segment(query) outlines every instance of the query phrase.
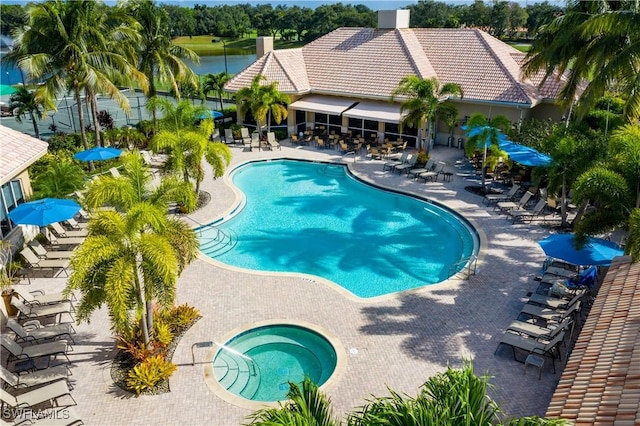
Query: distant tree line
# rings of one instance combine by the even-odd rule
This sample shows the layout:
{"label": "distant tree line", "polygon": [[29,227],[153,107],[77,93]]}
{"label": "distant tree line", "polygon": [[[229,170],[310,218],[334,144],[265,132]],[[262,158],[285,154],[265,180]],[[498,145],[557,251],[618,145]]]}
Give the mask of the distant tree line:
{"label": "distant tree line", "polygon": [[[171,36],[214,35],[231,38],[241,38],[255,32],[259,35],[269,35],[287,40],[311,41],[339,27],[376,27],[378,14],[364,5],[348,5],[338,3],[312,8],[295,6],[289,7],[280,5],[273,7],[269,4],[252,5],[248,4],[209,6],[201,3],[191,8],[175,5],[158,4],[159,8],[164,9],[169,17]],[[497,37],[504,38],[533,38],[539,27],[549,22],[564,10],[547,2],[530,4],[524,7],[515,2],[495,0],[490,3],[478,0],[471,4],[452,4],[430,0],[421,0],[411,7],[411,27],[448,28],[473,27],[482,29]],[[17,4],[0,4],[0,32],[4,35],[10,35],[14,29],[25,25],[24,6]]]}

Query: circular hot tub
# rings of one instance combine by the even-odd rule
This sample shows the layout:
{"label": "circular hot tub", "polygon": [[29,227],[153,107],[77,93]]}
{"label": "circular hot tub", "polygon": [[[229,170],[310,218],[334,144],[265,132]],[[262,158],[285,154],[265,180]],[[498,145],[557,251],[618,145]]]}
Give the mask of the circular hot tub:
{"label": "circular hot tub", "polygon": [[240,333],[223,344],[218,344],[219,347],[213,359],[213,373],[220,386],[233,394],[252,401],[279,401],[285,399],[289,389],[289,382],[301,383],[305,376],[309,376],[319,386],[327,382],[336,369],[337,363],[337,352],[332,343],[321,334],[307,327],[289,324],[271,324],[250,329]]}

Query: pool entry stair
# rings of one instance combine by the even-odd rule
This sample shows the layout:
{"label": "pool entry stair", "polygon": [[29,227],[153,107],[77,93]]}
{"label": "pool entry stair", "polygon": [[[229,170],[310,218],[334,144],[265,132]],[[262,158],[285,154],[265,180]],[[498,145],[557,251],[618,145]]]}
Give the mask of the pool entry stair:
{"label": "pool entry stair", "polygon": [[197,229],[200,242],[200,250],[209,256],[215,257],[227,252],[232,249],[237,245],[237,236],[231,231],[227,230],[223,230],[212,224],[201,227]]}
{"label": "pool entry stair", "polygon": [[344,165],[328,164],[318,170],[319,174],[332,178],[346,178],[346,173]]}
{"label": "pool entry stair", "polygon": [[216,377],[221,386],[236,395],[239,395],[247,399],[252,400],[257,391],[260,383],[260,373],[253,362],[247,357],[242,357],[236,354],[221,349],[215,358],[214,363],[214,369]]}

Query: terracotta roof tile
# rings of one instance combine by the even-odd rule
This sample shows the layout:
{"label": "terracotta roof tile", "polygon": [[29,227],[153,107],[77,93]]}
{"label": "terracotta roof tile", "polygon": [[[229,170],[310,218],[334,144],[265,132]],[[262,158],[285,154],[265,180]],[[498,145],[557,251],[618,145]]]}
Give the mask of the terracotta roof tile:
{"label": "terracotta roof tile", "polygon": [[423,28],[401,29],[340,28],[298,49],[278,50],[264,56],[232,79],[226,86],[229,91],[236,91],[250,84],[251,78],[260,72],[279,83],[278,89],[287,93],[303,94],[307,92],[387,100],[404,75],[417,75],[424,78],[436,76],[442,83],[453,82],[462,85],[466,99],[473,100],[535,105],[545,98],[555,98],[561,86],[561,82],[551,78],[540,88],[536,86],[543,79],[541,74],[529,79],[522,79],[521,66],[524,56],[521,52],[477,29],[427,29]]}
{"label": "terracotta roof tile", "polygon": [[1,155],[0,168],[0,184],[4,184],[15,177],[47,152],[48,147],[47,143],[28,135],[4,126],[0,126],[0,151]]}
{"label": "terracotta roof tile", "polygon": [[640,264],[629,264],[622,263],[612,265],[609,269],[568,361],[547,411],[547,417],[571,420],[577,424],[640,424]]}

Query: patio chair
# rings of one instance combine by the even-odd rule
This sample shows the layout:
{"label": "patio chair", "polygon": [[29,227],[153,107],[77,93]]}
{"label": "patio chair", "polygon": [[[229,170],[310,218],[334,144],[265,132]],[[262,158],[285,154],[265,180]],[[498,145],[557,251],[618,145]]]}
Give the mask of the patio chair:
{"label": "patio chair", "polygon": [[579,311],[582,303],[578,301],[566,309],[558,309],[526,303],[522,309],[519,318],[524,314],[527,316],[538,318],[548,321],[559,322]]}
{"label": "patio chair", "polygon": [[389,170],[393,170],[394,167],[398,165],[403,164],[408,160],[410,154],[406,152],[403,152],[401,156],[398,159],[385,162],[383,165],[383,171]]}
{"label": "patio chair", "polygon": [[61,365],[50,367],[46,369],[29,372],[25,374],[16,375],[0,365],[0,379],[10,386],[15,389],[23,389],[43,385],[48,383],[62,380],[67,381],[70,389],[73,387],[68,383],[68,377],[70,372],[67,366]]}
{"label": "patio chair", "polygon": [[55,278],[63,272],[68,276],[67,268],[69,265],[69,259],[39,259],[34,252],[28,248],[24,248],[20,253],[32,269],[53,269]]}
{"label": "patio chair", "polygon": [[49,251],[37,240],[33,240],[27,244],[30,249],[41,259],[69,259],[73,255],[74,251],[62,250],[53,250]]}
{"label": "patio chair", "polygon": [[524,321],[515,320],[511,322],[507,328],[508,331],[525,335],[537,339],[551,340],[556,337],[556,335],[565,330],[565,331],[572,325],[573,321],[571,318],[565,318],[563,321],[552,328],[544,327]]}
{"label": "patio chair", "polygon": [[45,238],[49,243],[50,245],[57,246],[75,246],[79,245],[83,243],[85,239],[84,237],[71,237],[67,238],[63,237],[58,237],[52,232],[47,228],[43,228],[43,234]]}
{"label": "patio chair", "polygon": [[253,132],[250,139],[250,149],[252,152],[254,148],[258,148],[258,150],[261,150],[260,137],[258,133],[257,132]]}
{"label": "patio chair", "polygon": [[152,173],[156,173],[157,172],[164,167],[165,163],[164,161],[161,161],[154,157],[149,151],[142,150],[140,151],[139,151],[142,158],[146,165],[150,167],[152,169]]}
{"label": "patio chair", "polygon": [[276,149],[277,147],[280,151],[281,147],[279,143],[276,139],[275,134],[274,132],[268,132],[267,135],[267,142],[271,149],[272,150]]}
{"label": "patio chair", "polygon": [[26,346],[22,346],[9,338],[9,337],[3,334],[0,338],[0,345],[9,352],[7,362],[28,360],[35,361],[37,359],[47,357],[47,366],[49,368],[51,356],[55,358],[61,355],[65,357],[68,363],[70,363],[67,353],[72,347],[64,340],[60,340],[32,345]]}
{"label": "patio chair", "polygon": [[510,332],[505,332],[493,355],[495,355],[503,344],[512,347],[514,360],[521,362],[525,362],[517,359],[516,354],[516,349],[520,349],[532,354],[536,354],[548,357],[552,359],[554,375],[556,371],[555,366],[556,353],[559,360],[560,358],[559,346],[563,341],[566,333],[562,331],[549,341],[537,339]]}
{"label": "patio chair", "polygon": [[241,143],[244,144],[250,144],[252,140],[251,136],[249,134],[248,128],[244,127],[243,126],[240,130],[241,138]]}
{"label": "patio chair", "polygon": [[540,199],[531,211],[527,210],[508,210],[508,217],[510,216],[512,219],[512,223],[515,223],[519,219],[524,222],[527,218],[530,223],[536,218],[542,214],[546,206],[546,199]]}
{"label": "patio chair", "polygon": [[421,167],[413,168],[408,171],[408,175],[417,178],[420,173],[424,173],[426,172],[433,171],[433,170],[435,166],[435,162],[431,159],[429,159],[425,165]]}
{"label": "patio chair", "polygon": [[534,194],[528,191],[520,198],[518,202],[513,201],[509,201],[497,202],[495,208],[494,206],[494,211],[499,209],[499,214],[504,212],[505,214],[512,210],[524,210],[531,197],[533,197]]}
{"label": "patio chair", "polygon": [[585,296],[586,290],[584,289],[576,290],[572,298],[568,300],[564,298],[555,297],[551,296],[547,296],[535,293],[531,295],[527,303],[547,307],[554,309],[568,309],[576,303],[583,297]]}
{"label": "patio chair", "polygon": [[24,319],[36,319],[50,317],[56,317],[56,324],[61,323],[63,313],[64,314],[68,314],[72,322],[75,321],[72,314],[73,306],[70,301],[66,301],[51,305],[33,306],[26,305],[16,297],[12,297],[10,303],[12,305],[18,309],[18,320]]}
{"label": "patio chair", "polygon": [[418,156],[416,155],[412,155],[407,161],[406,163],[402,164],[399,165],[393,168],[393,172],[399,172],[397,173],[401,174],[404,172],[408,174],[409,170],[413,168],[414,168],[415,164],[417,161]]}
{"label": "patio chair", "polygon": [[31,292],[28,291],[21,286],[14,286],[13,291],[19,295],[27,305],[32,306],[39,306],[46,305],[55,304],[66,301],[71,301],[70,297],[67,296],[60,292],[58,293],[53,293],[45,294],[43,291],[39,290]]}
{"label": "patio chair", "polygon": [[520,188],[520,185],[514,184],[507,193],[493,194],[485,194],[483,201],[489,206],[492,202],[508,201],[512,201]]}
{"label": "patio chair", "polygon": [[15,340],[18,342],[24,342],[41,343],[48,340],[56,340],[62,338],[71,340],[75,345],[75,341],[71,335],[76,332],[70,323],[59,324],[45,327],[37,320],[28,321],[21,325],[15,319],[7,319],[7,328],[8,328],[15,333]]}
{"label": "patio chair", "polygon": [[89,225],[88,222],[79,222],[74,219],[74,218],[70,218],[64,221],[64,222],[72,228],[72,230],[79,230],[88,228]]}
{"label": "patio chair", "polygon": [[73,237],[85,237],[89,234],[87,229],[71,230],[67,230],[58,222],[54,222],[49,225],[58,236],[66,238]]}
{"label": "patio chair", "polygon": [[444,174],[444,164],[441,164],[439,169],[437,170],[433,170],[419,173],[416,178],[416,180],[419,179],[424,179],[425,183],[429,180],[433,182],[437,181],[438,177],[440,174]]}
{"label": "patio chair", "polygon": [[111,167],[109,170],[110,174],[115,178],[119,178],[122,177],[122,176],[119,171],[116,167]]}
{"label": "patio chair", "polygon": [[235,144],[235,140],[233,136],[233,132],[232,129],[228,128],[229,129],[225,129],[225,135],[224,140],[225,138],[225,144]]}
{"label": "patio chair", "polygon": [[[74,405],[78,405],[71,395],[69,387],[66,380],[60,380],[44,386],[15,396],[9,394],[5,389],[0,389],[0,400],[12,408],[29,408],[42,403],[49,401],[55,406],[60,407]],[[64,396],[68,396],[73,402],[73,404],[60,404],[58,399]]]}

